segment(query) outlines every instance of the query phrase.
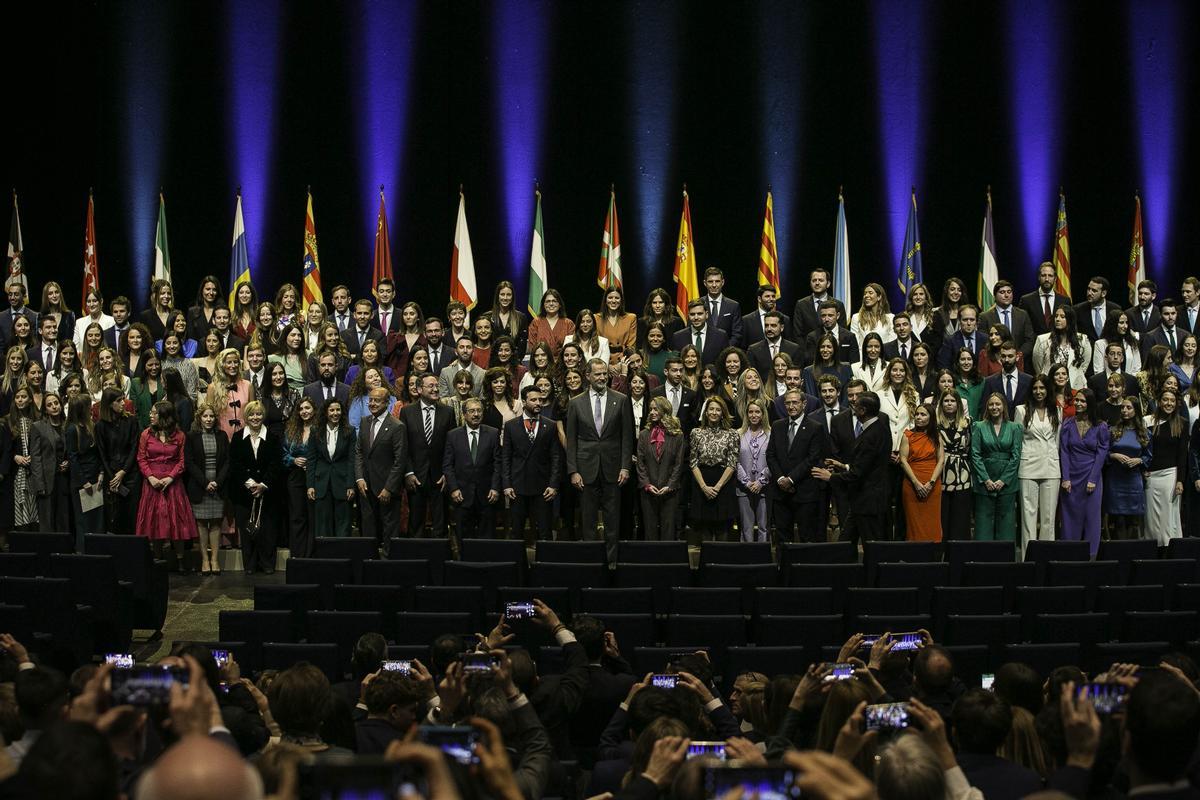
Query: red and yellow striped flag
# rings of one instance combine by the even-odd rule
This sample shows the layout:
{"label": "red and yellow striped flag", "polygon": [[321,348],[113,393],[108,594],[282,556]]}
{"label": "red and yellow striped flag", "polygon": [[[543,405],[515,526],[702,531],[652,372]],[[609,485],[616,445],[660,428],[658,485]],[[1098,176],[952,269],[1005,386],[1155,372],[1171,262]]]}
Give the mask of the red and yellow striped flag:
{"label": "red and yellow striped flag", "polygon": [[758,282],[760,286],[769,285],[773,287],[778,295],[780,288],[780,271],[773,218],[773,204],[772,193],[768,191],[766,200],[758,266]]}
{"label": "red and yellow striped flag", "polygon": [[1065,201],[1065,194],[1060,192],[1060,201],[1056,217],[1055,240],[1052,258],[1052,263],[1056,272],[1056,292],[1071,299],[1071,274],[1069,240]]}
{"label": "red and yellow striped flag", "polygon": [[312,197],[310,190],[307,197],[304,239],[302,290],[304,309],[314,302],[323,304],[323,296]]}
{"label": "red and yellow striped flag", "polygon": [[675,260],[673,278],[677,285],[676,300],[678,312],[682,318],[687,319],[687,308],[689,301],[699,297],[699,283],[693,233],[688,195],[685,188],[683,195],[683,207]]}

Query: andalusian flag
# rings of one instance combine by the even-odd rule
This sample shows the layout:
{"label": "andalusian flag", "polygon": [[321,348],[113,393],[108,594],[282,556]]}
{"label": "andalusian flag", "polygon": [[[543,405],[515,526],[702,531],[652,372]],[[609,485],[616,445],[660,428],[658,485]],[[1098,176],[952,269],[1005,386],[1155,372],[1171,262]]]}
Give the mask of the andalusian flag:
{"label": "andalusian flag", "polygon": [[599,287],[606,290],[611,287],[622,288],[621,255],[621,250],[614,188],[610,190],[610,203],[606,217],[602,240],[602,250],[600,259],[597,283]]}
{"label": "andalusian flag", "polygon": [[230,269],[230,285],[229,304],[232,311],[236,304],[237,286],[242,282],[252,283],[240,192],[239,190],[236,200],[234,223],[233,227]]}
{"label": "andalusian flag", "polygon": [[845,209],[844,198],[839,188],[838,205],[838,211],[835,230],[835,249],[833,263],[833,283],[831,291],[834,298],[842,302],[843,306],[849,308],[851,301],[851,278],[848,242],[848,230]]}
{"label": "andalusian flag", "polygon": [[465,211],[465,196],[460,188],[460,199],[456,222],[450,277],[450,298],[463,303],[468,311],[474,308],[478,299],[473,255]]}
{"label": "andalusian flag", "polygon": [[548,288],[548,276],[545,250],[542,212],[540,191],[535,190],[536,206],[531,253],[529,288],[527,306],[530,316],[536,316],[539,312],[542,297]]}
{"label": "andalusian flag", "polygon": [[1140,196],[1135,193],[1135,215],[1127,280],[1131,306],[1137,304],[1137,286],[1141,281],[1146,279],[1146,272]]}
{"label": "andalusian flag", "polygon": [[758,285],[772,285],[778,295],[780,288],[780,271],[773,218],[773,204],[772,193],[768,191],[766,201],[758,267]]}
{"label": "andalusian flag", "polygon": [[310,190],[307,195],[307,205],[305,222],[302,284],[303,302],[305,309],[314,302],[323,304],[323,297],[312,197]]}
{"label": "andalusian flag", "polygon": [[1071,299],[1071,274],[1069,240],[1065,202],[1065,195],[1060,191],[1060,201],[1056,217],[1055,236],[1052,263],[1056,271],[1056,292]]}
{"label": "andalusian flag", "polygon": [[990,191],[990,186],[987,195],[985,215],[983,225],[977,294],[979,301],[979,308],[985,309],[994,305],[993,288],[999,278],[993,227],[992,206]]}
{"label": "andalusian flag", "polygon": [[677,285],[676,302],[678,313],[683,319],[687,320],[687,308],[689,301],[699,298],[699,284],[693,231],[690,215],[690,206],[686,188],[683,193],[683,204],[673,277]]}
{"label": "andalusian flag", "polygon": [[160,191],[160,204],[155,243],[155,264],[153,274],[155,280],[161,279],[171,281],[171,272],[165,211],[165,200],[163,195]]}

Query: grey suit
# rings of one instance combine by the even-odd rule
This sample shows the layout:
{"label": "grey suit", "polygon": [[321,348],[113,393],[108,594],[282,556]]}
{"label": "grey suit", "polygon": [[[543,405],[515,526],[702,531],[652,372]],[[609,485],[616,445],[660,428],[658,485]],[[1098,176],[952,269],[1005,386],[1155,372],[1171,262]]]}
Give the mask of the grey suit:
{"label": "grey suit", "polygon": [[463,368],[456,358],[439,373],[439,388],[440,398],[448,400],[456,395],[453,384],[455,376],[464,369],[472,375],[473,382],[472,394],[477,397],[482,397],[484,377],[485,371],[472,362],[468,367]]}
{"label": "grey suit", "polygon": [[569,403],[565,425],[567,474],[579,473],[584,483],[581,501],[581,521],[586,535],[593,539],[598,538],[597,521],[601,505],[604,512],[605,534],[610,560],[615,559],[620,525],[620,511],[619,472],[630,470],[634,440],[631,407],[625,401],[627,396],[609,389],[602,400],[603,413],[601,429],[597,431],[594,415],[594,392],[590,388]]}
{"label": "grey suit", "polygon": [[[362,535],[373,537],[380,545],[399,532],[400,493],[406,468],[406,426],[385,413],[376,431],[372,434],[369,427],[375,422],[375,417],[369,416],[362,419],[355,445],[355,480],[365,480],[368,490],[362,498]],[[379,495],[386,488],[390,496],[389,502],[381,502]]]}
{"label": "grey suit", "polygon": [[[679,500],[680,481],[686,456],[685,435],[665,436],[661,458],[656,455],[656,448],[650,441],[651,430],[647,428],[639,434],[637,444],[637,465],[639,495],[641,499],[645,536],[647,540],[674,540],[676,536],[676,510]],[[650,494],[646,489],[649,485],[657,488],[671,487],[672,491],[664,496]]]}

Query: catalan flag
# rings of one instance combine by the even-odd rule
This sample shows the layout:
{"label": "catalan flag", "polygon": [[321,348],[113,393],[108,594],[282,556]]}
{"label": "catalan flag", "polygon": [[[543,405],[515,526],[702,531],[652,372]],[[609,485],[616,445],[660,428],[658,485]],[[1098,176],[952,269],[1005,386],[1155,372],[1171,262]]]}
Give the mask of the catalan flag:
{"label": "catalan flag", "polygon": [[758,282],[760,286],[769,285],[773,287],[778,295],[780,287],[780,271],[773,218],[773,203],[772,194],[768,190],[766,200],[758,266]]}
{"label": "catalan flag", "polygon": [[1131,250],[1129,260],[1127,281],[1131,305],[1137,305],[1137,286],[1141,281],[1146,279],[1146,272],[1143,233],[1140,196],[1135,193],[1135,215],[1133,227]]}
{"label": "catalan flag", "polygon": [[93,290],[99,291],[99,278],[94,219],[94,205],[92,193],[89,191],[85,228],[85,241],[81,308],[86,309],[86,301],[88,293]]}
{"label": "catalan flag", "polygon": [[313,303],[323,303],[323,296],[312,197],[310,190],[307,195],[307,204],[305,221],[302,288],[304,308]]}
{"label": "catalan flag", "polygon": [[606,215],[602,241],[602,248],[597,279],[597,283],[599,287],[606,290],[611,287],[622,288],[621,251],[618,222],[614,188],[610,192],[610,204]]}
{"label": "catalan flag", "polygon": [[1070,254],[1068,230],[1065,201],[1065,195],[1060,190],[1060,201],[1056,217],[1055,236],[1052,263],[1056,271],[1056,292],[1071,299],[1071,277]]}
{"label": "catalan flag", "polygon": [[236,201],[232,241],[232,247],[230,267],[230,285],[229,303],[231,310],[235,308],[237,289],[240,282],[252,283],[251,272],[248,256],[248,251],[241,199],[239,190]]}
{"label": "catalan flag", "polygon": [[699,285],[693,229],[690,217],[690,206],[686,188],[683,193],[683,204],[673,277],[677,285],[676,302],[678,313],[682,318],[687,319],[687,306],[690,301],[699,297]]}

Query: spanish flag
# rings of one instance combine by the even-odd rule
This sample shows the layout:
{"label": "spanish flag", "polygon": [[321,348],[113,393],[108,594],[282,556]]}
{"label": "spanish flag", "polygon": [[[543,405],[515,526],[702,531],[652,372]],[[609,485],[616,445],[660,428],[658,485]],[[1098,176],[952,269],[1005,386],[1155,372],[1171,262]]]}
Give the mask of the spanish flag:
{"label": "spanish flag", "polygon": [[766,201],[758,267],[758,282],[760,286],[769,285],[773,287],[778,295],[780,287],[780,271],[773,218],[773,204],[772,193],[768,191]]}
{"label": "spanish flag", "polygon": [[312,199],[311,190],[307,195],[307,205],[305,222],[302,289],[304,308],[313,303],[323,303],[323,296]]}
{"label": "spanish flag", "polygon": [[690,216],[690,207],[686,187],[683,192],[683,204],[673,277],[677,285],[676,300],[678,312],[682,318],[687,319],[687,308],[689,301],[699,298],[699,284],[693,232]]}

